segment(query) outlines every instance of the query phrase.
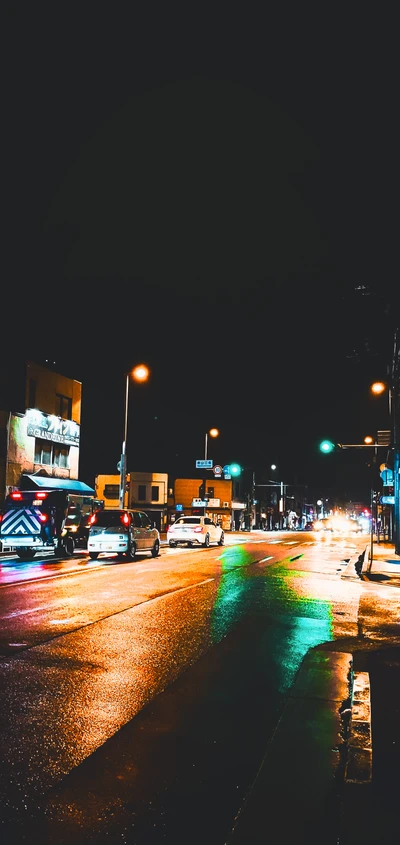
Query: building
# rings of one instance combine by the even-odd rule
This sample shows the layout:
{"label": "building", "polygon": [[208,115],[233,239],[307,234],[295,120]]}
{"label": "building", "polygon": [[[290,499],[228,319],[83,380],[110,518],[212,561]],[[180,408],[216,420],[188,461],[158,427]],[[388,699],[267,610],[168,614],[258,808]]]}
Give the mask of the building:
{"label": "building", "polygon": [[[138,472],[127,473],[127,484],[126,507],[139,508],[146,512],[156,524],[158,530],[163,533],[166,529],[168,490],[168,475],[164,473]],[[104,501],[106,508],[119,508],[119,494],[120,476],[116,474],[110,475],[102,475],[98,474],[95,479],[96,498]]]}
{"label": "building", "polygon": [[168,501],[168,515],[170,523],[180,515],[200,515],[207,514],[213,521],[221,523],[224,530],[230,530],[232,526],[232,480],[216,479],[206,483],[206,507],[203,503],[204,483],[198,479],[177,478],[174,483],[173,494]]}
{"label": "building", "polygon": [[78,479],[79,469],[80,431],[82,388],[81,382],[62,375],[32,361],[2,363],[0,370],[0,503],[11,490],[21,486],[21,476],[39,474],[53,478],[68,479]]}

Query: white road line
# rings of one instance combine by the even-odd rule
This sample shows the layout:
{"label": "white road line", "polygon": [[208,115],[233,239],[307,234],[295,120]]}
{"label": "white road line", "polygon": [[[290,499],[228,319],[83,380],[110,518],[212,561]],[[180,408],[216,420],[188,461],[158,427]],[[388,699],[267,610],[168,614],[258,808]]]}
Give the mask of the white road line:
{"label": "white road line", "polygon": [[269,556],[264,558],[257,562],[264,562],[269,560],[273,558],[273,556]]}

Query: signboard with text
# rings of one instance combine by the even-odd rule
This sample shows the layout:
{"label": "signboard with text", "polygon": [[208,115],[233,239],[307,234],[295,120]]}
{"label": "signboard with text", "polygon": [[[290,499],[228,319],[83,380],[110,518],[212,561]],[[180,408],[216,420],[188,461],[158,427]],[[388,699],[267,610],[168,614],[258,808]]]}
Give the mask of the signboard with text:
{"label": "signboard with text", "polygon": [[29,409],[26,411],[27,425],[27,435],[29,436],[62,444],[69,445],[79,446],[80,438],[80,428],[79,424],[71,420],[65,420],[54,415],[48,415],[36,409]]}
{"label": "signboard with text", "polygon": [[207,460],[204,459],[200,460],[196,460],[196,468],[212,469],[213,465],[213,461],[211,460]]}

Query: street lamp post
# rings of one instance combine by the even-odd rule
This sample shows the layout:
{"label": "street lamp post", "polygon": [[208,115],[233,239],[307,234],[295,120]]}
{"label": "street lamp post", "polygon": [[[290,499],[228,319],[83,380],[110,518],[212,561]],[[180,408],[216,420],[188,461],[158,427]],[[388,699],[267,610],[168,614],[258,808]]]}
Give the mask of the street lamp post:
{"label": "street lamp post", "polygon": [[[205,438],[204,461],[207,461],[208,457],[208,438],[209,434],[213,439],[219,436],[219,430],[215,427],[205,432]],[[207,478],[205,477],[203,482],[204,486],[204,500],[206,503],[207,486]],[[204,516],[206,513],[206,504],[204,506]],[[205,474],[206,476],[206,469]]]}
{"label": "street lamp post", "polygon": [[393,519],[395,554],[400,555],[400,329],[398,328],[394,331],[393,348],[393,356],[391,370],[391,383],[389,387],[383,382],[376,382],[371,386],[371,390],[374,395],[379,395],[388,389],[389,415],[391,422],[391,433],[393,452],[393,492],[394,496]]}
{"label": "street lamp post", "polygon": [[148,380],[149,376],[149,370],[147,366],[142,364],[136,366],[132,371],[126,374],[125,402],[124,421],[124,436],[122,446],[121,457],[119,465],[120,476],[119,497],[119,505],[120,509],[124,509],[127,466],[127,457],[126,453],[127,439],[128,415],[129,385],[130,375],[136,381],[142,383]]}

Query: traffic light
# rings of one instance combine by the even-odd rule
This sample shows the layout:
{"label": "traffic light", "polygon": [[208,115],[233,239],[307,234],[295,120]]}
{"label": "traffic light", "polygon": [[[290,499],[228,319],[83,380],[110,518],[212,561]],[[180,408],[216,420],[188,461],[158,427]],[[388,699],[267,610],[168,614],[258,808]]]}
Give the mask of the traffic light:
{"label": "traffic light", "polygon": [[230,466],[230,473],[232,477],[238,477],[241,473],[241,468],[238,464],[234,463],[233,462]]}
{"label": "traffic light", "polygon": [[333,451],[335,447],[334,443],[328,440],[324,440],[320,443],[319,448],[322,453],[327,454]]}

